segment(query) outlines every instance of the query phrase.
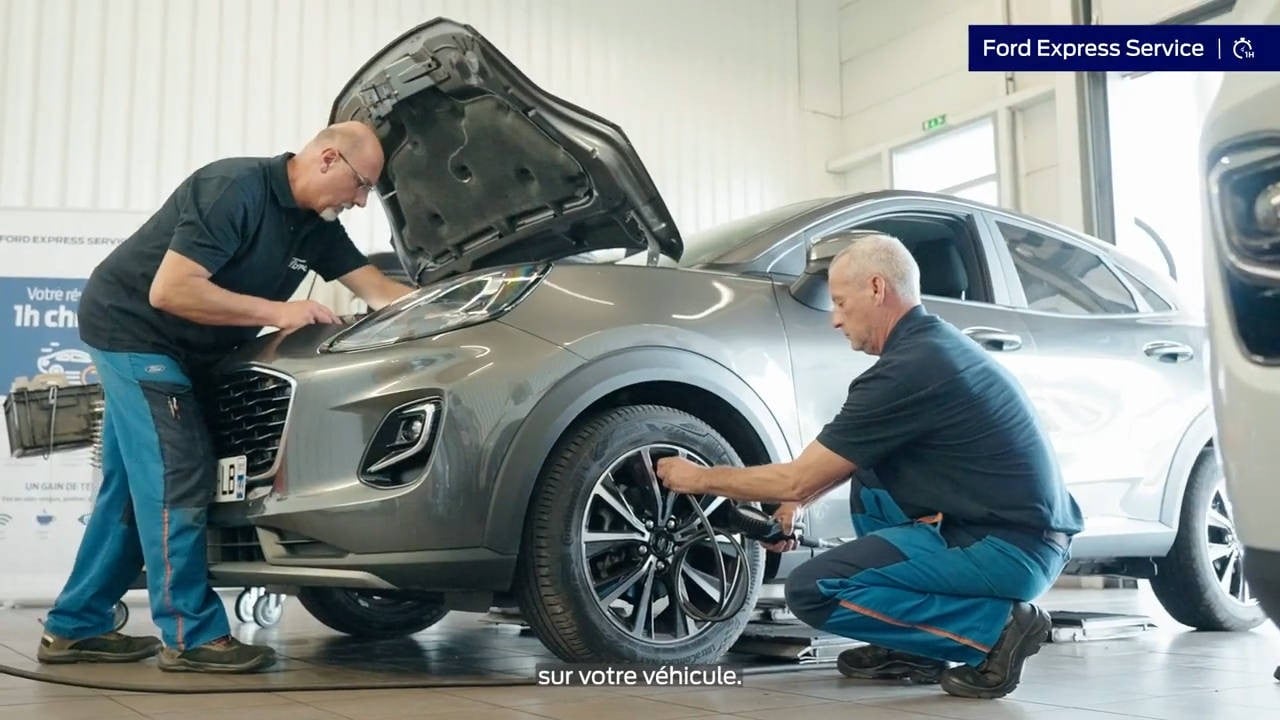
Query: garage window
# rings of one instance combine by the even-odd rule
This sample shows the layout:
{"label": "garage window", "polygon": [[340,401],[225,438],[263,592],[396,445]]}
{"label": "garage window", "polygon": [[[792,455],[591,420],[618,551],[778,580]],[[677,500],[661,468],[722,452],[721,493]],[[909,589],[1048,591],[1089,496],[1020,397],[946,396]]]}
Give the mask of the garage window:
{"label": "garage window", "polygon": [[894,188],[940,193],[994,205],[999,205],[999,192],[995,129],[993,119],[989,117],[892,151],[892,183]]}
{"label": "garage window", "polygon": [[1007,243],[1030,310],[1070,315],[1111,314],[1137,313],[1138,309],[1133,297],[1123,283],[1097,255],[1082,248],[1042,233],[998,220],[996,224]]}

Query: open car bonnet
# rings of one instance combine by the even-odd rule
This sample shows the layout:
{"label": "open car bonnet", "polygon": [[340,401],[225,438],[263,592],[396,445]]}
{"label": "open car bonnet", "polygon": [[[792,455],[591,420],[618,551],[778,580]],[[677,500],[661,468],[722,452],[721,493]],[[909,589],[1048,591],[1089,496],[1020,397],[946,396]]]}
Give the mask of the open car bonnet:
{"label": "open car bonnet", "polygon": [[472,27],[439,17],[406,32],[371,58],[345,86],[331,108],[330,123],[358,119],[376,128],[387,160],[376,187],[391,224],[393,246],[406,270],[420,286],[460,272],[510,263],[554,259],[589,251],[616,248],[666,254],[679,259],[684,247],[677,228],[647,171],[622,129],[609,121],[541,90]]}

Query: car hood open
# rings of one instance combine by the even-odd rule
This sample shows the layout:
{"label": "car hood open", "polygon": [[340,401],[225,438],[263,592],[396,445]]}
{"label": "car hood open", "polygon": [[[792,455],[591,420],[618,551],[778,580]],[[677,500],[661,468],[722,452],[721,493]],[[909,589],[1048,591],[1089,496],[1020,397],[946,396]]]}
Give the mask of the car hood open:
{"label": "car hood open", "polygon": [[376,128],[387,160],[376,188],[390,220],[393,247],[407,271],[420,286],[459,272],[509,263],[555,259],[589,251],[617,248],[666,254],[678,259],[684,250],[679,232],[651,178],[620,126],[541,90],[472,27],[439,17],[409,30],[377,53],[347,82],[332,106],[330,122],[360,120]]}

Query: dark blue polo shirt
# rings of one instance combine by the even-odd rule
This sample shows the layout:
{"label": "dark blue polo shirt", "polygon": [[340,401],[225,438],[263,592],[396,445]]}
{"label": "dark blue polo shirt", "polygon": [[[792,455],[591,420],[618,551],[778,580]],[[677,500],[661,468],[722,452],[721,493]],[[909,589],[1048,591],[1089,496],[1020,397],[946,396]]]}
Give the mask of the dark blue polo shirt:
{"label": "dark blue polo shirt", "polygon": [[316,212],[298,207],[289,186],[286,163],[292,152],[269,158],[234,158],[219,160],[200,168],[184,180],[151,218],[95,268],[86,285],[79,306],[80,336],[86,344],[108,351],[164,353],[172,356],[189,368],[209,365],[234,347],[260,334],[262,327],[201,325],[154,308],[149,302],[150,285],[166,252],[171,249],[206,267],[214,284],[233,292],[279,301],[290,299],[310,269],[329,282],[369,262],[355,246],[340,223],[324,221]]}
{"label": "dark blue polo shirt", "polygon": [[954,532],[976,538],[1000,529],[1017,530],[1033,537],[1049,530],[1073,535],[1083,530],[1082,512],[1062,481],[1057,459],[1025,393],[1014,377],[981,347],[950,324],[917,306],[907,313],[892,330],[876,363],[851,382],[843,409],[819,434],[818,442],[863,469],[869,469],[909,517],[917,518],[942,512],[944,535]]}

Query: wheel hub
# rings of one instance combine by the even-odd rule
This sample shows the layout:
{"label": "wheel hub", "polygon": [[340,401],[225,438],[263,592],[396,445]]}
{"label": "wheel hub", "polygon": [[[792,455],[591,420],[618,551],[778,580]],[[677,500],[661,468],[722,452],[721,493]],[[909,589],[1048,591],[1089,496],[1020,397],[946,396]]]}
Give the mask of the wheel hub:
{"label": "wheel hub", "polygon": [[671,560],[675,549],[675,540],[671,533],[663,529],[652,532],[648,545],[653,554],[665,560]]}

